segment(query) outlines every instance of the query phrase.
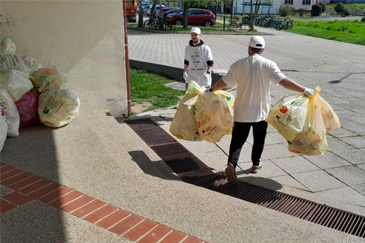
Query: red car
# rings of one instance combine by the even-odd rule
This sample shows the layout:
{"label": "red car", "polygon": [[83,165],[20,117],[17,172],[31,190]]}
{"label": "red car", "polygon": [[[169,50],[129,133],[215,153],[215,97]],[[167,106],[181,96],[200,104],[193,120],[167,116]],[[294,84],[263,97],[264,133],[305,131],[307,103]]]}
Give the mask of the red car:
{"label": "red car", "polygon": [[[192,25],[197,26],[197,25],[210,26],[215,25],[216,20],[215,19],[215,15],[209,10],[204,9],[190,8],[188,11],[188,25]],[[172,22],[177,25],[182,25],[183,23],[183,15],[181,14],[170,14],[168,15],[167,16],[167,20]]]}

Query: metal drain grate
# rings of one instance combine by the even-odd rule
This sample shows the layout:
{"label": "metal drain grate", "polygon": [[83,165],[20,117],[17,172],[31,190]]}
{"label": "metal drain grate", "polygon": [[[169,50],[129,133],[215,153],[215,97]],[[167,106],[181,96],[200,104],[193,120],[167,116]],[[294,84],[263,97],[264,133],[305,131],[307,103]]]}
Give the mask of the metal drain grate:
{"label": "metal drain grate", "polygon": [[150,119],[141,119],[139,120],[127,120],[126,123],[156,152],[167,165],[184,181],[191,184],[218,192],[259,205],[278,211],[318,224],[360,237],[365,238],[365,217],[321,204],[258,186],[241,181],[238,185],[227,184],[226,177],[213,173],[212,170],[179,143]]}

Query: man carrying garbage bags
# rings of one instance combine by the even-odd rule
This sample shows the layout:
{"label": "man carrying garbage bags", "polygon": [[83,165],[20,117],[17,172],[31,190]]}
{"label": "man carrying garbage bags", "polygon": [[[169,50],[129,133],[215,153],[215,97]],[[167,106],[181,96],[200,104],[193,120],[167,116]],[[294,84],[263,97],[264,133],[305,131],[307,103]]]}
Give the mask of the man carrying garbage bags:
{"label": "man carrying garbage bags", "polygon": [[264,146],[268,123],[264,120],[268,117],[271,102],[270,95],[270,84],[279,84],[287,89],[300,92],[311,98],[314,94],[314,91],[299,84],[284,75],[278,67],[276,63],[261,56],[265,48],[265,41],[263,37],[259,36],[252,36],[249,42],[248,51],[249,56],[239,60],[232,64],[228,73],[214,84],[210,89],[211,92],[223,89],[227,86],[233,87],[237,86],[236,98],[234,105],[234,124],[230,146],[227,167],[225,171],[229,182],[235,184],[239,182],[236,175],[235,169],[237,165],[241,150],[248,136],[251,126],[253,127],[253,137],[254,141],[252,150],[251,159],[253,164],[252,169],[253,173],[262,168],[261,158]]}

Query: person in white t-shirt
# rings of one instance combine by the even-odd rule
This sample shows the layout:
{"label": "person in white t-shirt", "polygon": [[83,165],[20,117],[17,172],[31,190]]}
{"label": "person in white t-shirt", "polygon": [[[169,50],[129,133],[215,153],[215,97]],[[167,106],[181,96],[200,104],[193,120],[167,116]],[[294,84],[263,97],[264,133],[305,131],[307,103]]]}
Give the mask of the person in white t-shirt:
{"label": "person in white t-shirt", "polygon": [[185,85],[186,89],[191,81],[195,81],[201,86],[203,86],[209,89],[212,83],[211,73],[212,69],[214,63],[212,53],[210,49],[201,39],[201,32],[200,28],[194,27],[191,30],[191,39],[188,46],[185,48],[184,67],[183,77],[185,81]]}
{"label": "person in white t-shirt", "polygon": [[271,101],[270,96],[270,84],[279,84],[285,88],[294,91],[301,92],[310,97],[314,95],[314,91],[299,84],[284,75],[278,67],[276,63],[261,56],[265,48],[265,41],[263,37],[259,36],[252,36],[249,42],[248,52],[249,56],[237,61],[231,65],[230,69],[227,74],[215,83],[210,89],[211,92],[222,89],[227,86],[233,87],[237,85],[236,97],[234,105],[234,125],[230,147],[227,167],[225,171],[228,181],[237,185],[238,181],[235,171],[242,147],[246,141],[251,127],[253,127],[253,135],[254,141],[251,155],[251,159],[253,163],[252,172],[256,172],[262,168],[261,157],[263,151],[268,124],[265,120],[269,114]]}

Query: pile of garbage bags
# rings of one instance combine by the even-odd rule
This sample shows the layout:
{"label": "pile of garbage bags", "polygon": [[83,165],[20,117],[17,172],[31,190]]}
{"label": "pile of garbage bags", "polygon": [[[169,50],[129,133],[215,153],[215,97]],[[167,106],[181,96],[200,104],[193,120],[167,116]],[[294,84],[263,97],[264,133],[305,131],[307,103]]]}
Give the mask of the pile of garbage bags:
{"label": "pile of garbage bags", "polygon": [[48,68],[42,68],[41,64],[36,62],[34,58],[27,55],[16,54],[16,45],[11,39],[0,36],[0,134],[0,152],[2,149],[7,137],[14,137],[19,136],[19,127],[24,127],[32,125],[40,121],[44,125],[55,128],[64,126],[70,123],[79,113],[80,101],[77,96],[67,89],[68,79],[67,75],[58,66],[52,66]]}
{"label": "pile of garbage bags", "polygon": [[315,95],[309,98],[302,94],[292,95],[284,97],[273,106],[271,108],[270,112],[266,121],[272,125],[288,142],[288,150],[293,153],[307,155],[320,155],[324,154],[328,146],[325,134],[334,129],[340,128],[340,123],[338,117],[330,105],[319,95],[320,89],[318,86],[315,90]]}
{"label": "pile of garbage bags", "polygon": [[228,92],[224,91],[209,92],[205,92],[205,88],[198,85],[195,81],[191,81],[185,94],[179,105],[170,127],[170,131],[176,138],[192,141],[200,141],[204,140],[210,142],[218,142],[225,134],[231,134],[234,121],[233,118],[234,96]]}

